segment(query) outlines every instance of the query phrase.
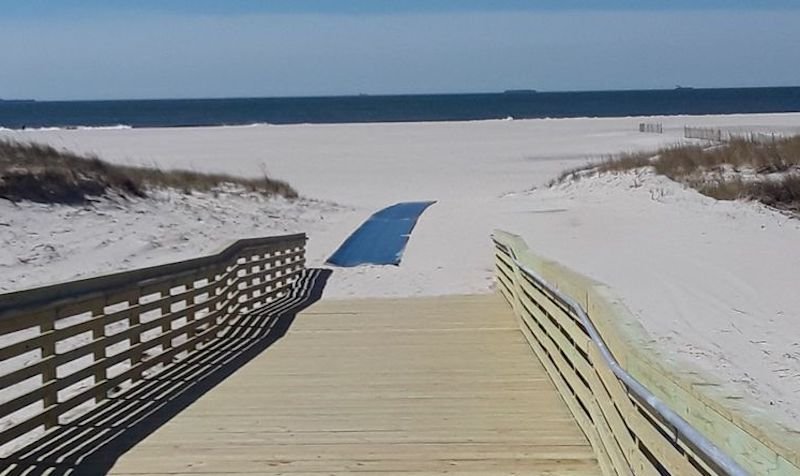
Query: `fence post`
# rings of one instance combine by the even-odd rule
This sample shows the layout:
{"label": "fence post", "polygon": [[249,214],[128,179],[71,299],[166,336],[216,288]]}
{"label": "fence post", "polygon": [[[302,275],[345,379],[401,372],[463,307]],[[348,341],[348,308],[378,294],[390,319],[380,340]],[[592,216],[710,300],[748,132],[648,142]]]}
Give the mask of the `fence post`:
{"label": "fence post", "polygon": [[55,322],[58,315],[58,308],[44,315],[39,328],[41,334],[48,335],[41,348],[41,358],[46,362],[41,374],[42,378],[42,386],[46,388],[42,398],[43,408],[47,415],[44,421],[44,425],[46,430],[58,425],[59,417],[55,409],[58,402],[58,392],[55,386],[57,378],[57,368],[55,364],[56,349],[55,351],[56,339]]}
{"label": "fence post", "polygon": [[[130,360],[130,366],[135,369],[142,360],[143,355],[139,347],[141,343],[141,329],[139,329],[141,322],[139,307],[141,299],[141,286],[137,286],[134,293],[128,298],[128,308],[131,309],[128,319],[129,328],[135,329],[129,340],[129,344],[131,348],[137,348],[131,353]],[[131,385],[142,379],[143,375],[140,368],[139,372],[135,370],[131,377]]]}
{"label": "fence post", "polygon": [[[104,301],[100,301],[91,309],[92,329],[92,337],[94,349],[93,354],[94,363],[97,364],[104,361],[106,357],[106,344],[104,339],[105,333],[105,324],[103,318],[104,314]],[[95,387],[107,379],[107,370],[106,366],[102,365],[95,370],[94,377],[94,381]],[[97,392],[95,396],[95,403],[99,403],[106,398],[106,392]],[[100,393],[104,394],[101,397]]]}
{"label": "fence post", "polygon": [[509,252],[509,260],[511,261],[513,269],[513,283],[514,301],[513,305],[514,311],[519,318],[522,319],[524,312],[524,306],[522,302],[522,294],[523,292],[521,284],[521,273],[519,267],[516,262],[511,259],[511,256]]}

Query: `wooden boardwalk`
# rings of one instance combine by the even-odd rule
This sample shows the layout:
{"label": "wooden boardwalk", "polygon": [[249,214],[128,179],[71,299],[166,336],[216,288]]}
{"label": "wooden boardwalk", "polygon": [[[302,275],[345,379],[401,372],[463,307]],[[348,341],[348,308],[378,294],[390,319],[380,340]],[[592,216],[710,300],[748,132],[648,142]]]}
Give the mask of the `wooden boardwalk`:
{"label": "wooden boardwalk", "polygon": [[522,335],[507,304],[498,295],[431,298],[321,301],[299,315],[286,335],[119,458],[111,474],[391,474],[538,474],[579,475],[600,474],[593,451]]}

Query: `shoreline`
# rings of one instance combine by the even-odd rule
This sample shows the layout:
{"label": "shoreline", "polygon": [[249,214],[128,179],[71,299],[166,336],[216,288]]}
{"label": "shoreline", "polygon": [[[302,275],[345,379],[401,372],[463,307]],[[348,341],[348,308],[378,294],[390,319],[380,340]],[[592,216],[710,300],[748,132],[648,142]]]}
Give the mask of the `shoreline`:
{"label": "shoreline", "polygon": [[311,126],[350,126],[391,125],[454,124],[488,123],[501,122],[552,121],[592,120],[612,120],[637,119],[641,120],[658,119],[670,120],[677,119],[739,118],[750,118],[800,115],[800,111],[767,112],[716,114],[670,114],[648,115],[606,116],[580,116],[517,118],[512,117],[483,119],[408,121],[369,121],[347,122],[295,122],[277,123],[261,122],[234,124],[163,125],[159,126],[135,126],[127,124],[101,125],[52,126],[17,128],[11,128],[0,125],[0,133],[53,132],[80,131],[139,130],[156,130],[209,129]]}

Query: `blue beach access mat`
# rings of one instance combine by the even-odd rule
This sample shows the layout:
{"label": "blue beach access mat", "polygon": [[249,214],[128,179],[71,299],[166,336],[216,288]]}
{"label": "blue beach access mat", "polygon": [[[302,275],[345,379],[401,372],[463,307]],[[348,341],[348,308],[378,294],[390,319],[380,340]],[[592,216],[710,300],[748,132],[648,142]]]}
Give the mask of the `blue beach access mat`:
{"label": "blue beach access mat", "polygon": [[391,265],[399,265],[407,242],[419,216],[436,201],[425,201],[423,202],[405,202],[396,204],[375,213],[347,238],[334,254],[326,261],[330,264],[343,267],[351,267],[366,264]]}

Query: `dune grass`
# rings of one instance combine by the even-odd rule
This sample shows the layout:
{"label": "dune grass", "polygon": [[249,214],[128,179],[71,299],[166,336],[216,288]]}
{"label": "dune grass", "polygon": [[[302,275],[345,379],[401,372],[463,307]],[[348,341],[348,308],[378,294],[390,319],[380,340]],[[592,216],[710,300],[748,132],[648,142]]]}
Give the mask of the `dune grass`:
{"label": "dune grass", "polygon": [[599,163],[564,172],[553,184],[582,176],[581,172],[592,170],[599,172],[621,172],[650,166],[654,172],[694,188],[705,195],[722,200],[746,199],[759,201],[773,207],[796,212],[800,211],[800,135],[765,143],[746,139],[734,139],[724,144],[711,147],[688,145],[673,146],[661,149],[655,153],[631,153],[608,158]]}
{"label": "dune grass", "polygon": [[287,198],[295,198],[299,195],[288,183],[269,177],[265,172],[262,178],[246,178],[223,174],[214,174],[185,170],[162,170],[157,168],[124,166],[108,163],[95,156],[82,155],[36,143],[22,143],[0,139],[0,198],[16,201],[28,200],[37,202],[73,204],[86,203],[92,198],[114,194],[133,197],[147,197],[150,190],[161,188],[172,188],[186,193],[210,191],[229,184],[267,196],[279,196]]}

